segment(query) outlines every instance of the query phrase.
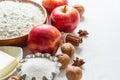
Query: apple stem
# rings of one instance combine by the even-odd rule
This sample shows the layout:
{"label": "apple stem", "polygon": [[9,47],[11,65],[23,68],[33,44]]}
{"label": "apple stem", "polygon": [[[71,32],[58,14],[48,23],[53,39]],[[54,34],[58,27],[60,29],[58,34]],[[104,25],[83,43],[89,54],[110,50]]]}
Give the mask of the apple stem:
{"label": "apple stem", "polygon": [[66,6],[65,4],[63,11],[65,14],[66,12]]}

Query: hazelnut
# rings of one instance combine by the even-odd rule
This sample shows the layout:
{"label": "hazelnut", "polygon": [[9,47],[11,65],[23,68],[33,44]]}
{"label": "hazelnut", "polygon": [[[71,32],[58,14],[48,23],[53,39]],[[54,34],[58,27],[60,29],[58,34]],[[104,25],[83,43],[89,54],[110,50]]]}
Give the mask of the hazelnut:
{"label": "hazelnut", "polygon": [[83,6],[79,4],[77,4],[73,6],[76,10],[77,9],[80,15],[81,18],[85,10]]}
{"label": "hazelnut", "polygon": [[22,80],[20,77],[16,76],[12,76],[7,80]]}
{"label": "hazelnut", "polygon": [[70,43],[64,43],[61,47],[61,51],[69,56],[70,58],[74,55],[75,51],[75,47]]}
{"label": "hazelnut", "polygon": [[66,72],[66,74],[67,80],[80,80],[82,77],[82,71],[79,67],[73,66],[69,66],[71,67],[67,67]]}
{"label": "hazelnut", "polygon": [[59,62],[62,64],[61,69],[65,69],[68,65],[70,61],[70,57],[66,54],[59,54],[57,55],[58,59],[58,63]]}

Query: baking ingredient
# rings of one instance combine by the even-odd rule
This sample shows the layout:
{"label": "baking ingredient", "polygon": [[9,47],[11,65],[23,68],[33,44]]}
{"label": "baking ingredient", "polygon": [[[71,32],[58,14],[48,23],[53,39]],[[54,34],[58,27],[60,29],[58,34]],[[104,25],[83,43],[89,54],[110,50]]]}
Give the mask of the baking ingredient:
{"label": "baking ingredient", "polygon": [[75,46],[79,46],[79,43],[80,45],[83,41],[82,37],[75,36],[70,34],[69,33],[66,37],[66,42],[68,42]]}
{"label": "baking ingredient", "polygon": [[80,80],[82,77],[82,71],[79,67],[73,66],[69,66],[68,68],[67,66],[66,73],[67,80]]}
{"label": "baking ingredient", "polygon": [[0,51],[0,62],[1,60],[0,65],[0,78],[2,78],[9,74],[10,73],[15,69],[18,64],[19,63],[17,59],[13,57],[2,51]]}
{"label": "baking ingredient", "polygon": [[[21,72],[18,73],[19,76],[21,76],[25,74],[26,74],[26,77],[22,76],[24,77],[23,80],[30,80],[34,79],[39,80],[44,80],[43,78],[47,78],[45,80],[49,80],[53,80],[55,76],[59,73],[59,68],[57,63],[56,65],[57,61],[52,61],[52,59],[44,58],[45,57],[39,58],[41,57],[36,57],[34,58],[28,58],[27,57],[26,62],[22,63],[20,69],[21,67]],[[52,58],[51,55],[50,57]],[[53,75],[54,73],[54,77]]]}
{"label": "baking ingredient", "polygon": [[28,41],[27,42],[29,50],[31,50],[34,54],[35,52],[50,53],[51,55],[55,55],[55,54],[61,42],[61,34],[58,29],[51,25],[45,24],[41,24],[43,25],[38,25],[33,27],[28,36]]}
{"label": "baking ingredient", "polygon": [[63,45],[62,43],[61,50],[62,52],[66,54],[70,57],[72,57],[74,55],[75,51],[75,50],[74,46],[70,43],[64,43]]}
{"label": "baking ingredient", "polygon": [[3,39],[9,39],[14,38],[28,34],[31,29],[31,27],[32,29],[34,25],[37,25],[42,23],[45,17],[43,13],[43,11],[39,6],[39,8],[34,5],[30,3],[25,3],[10,1],[0,1],[0,40]]}
{"label": "baking ingredient", "polygon": [[66,5],[62,6],[60,6],[54,9],[51,14],[50,17],[50,23],[61,31],[66,32],[73,32],[76,28],[78,25],[80,21],[80,17],[78,16],[80,16],[78,11],[74,8]]}
{"label": "baking ingredient", "polygon": [[72,66],[76,66],[80,67],[85,63],[84,60],[77,57],[76,58],[74,61],[73,59],[74,63],[73,62]]}
{"label": "baking ingredient", "polygon": [[88,32],[85,30],[79,30],[78,35],[79,33],[79,37],[84,37],[88,35]]}
{"label": "baking ingredient", "polygon": [[78,47],[76,46],[80,46],[78,45],[81,44],[83,40],[82,41],[82,37],[77,36],[69,33],[63,33],[62,31],[62,40],[63,38],[62,42],[64,43],[68,43],[68,42],[72,44],[72,45]]}
{"label": "baking ingredient", "polygon": [[59,6],[63,5],[67,5],[68,3],[68,1],[66,0],[43,0],[42,3],[42,4],[46,9],[49,14],[50,14],[53,9]]}
{"label": "baking ingredient", "polygon": [[61,69],[65,69],[68,65],[70,61],[70,57],[66,54],[59,54],[57,55],[58,59],[58,63],[59,62],[62,64]]}
{"label": "baking ingredient", "polygon": [[82,6],[84,5],[77,4],[73,6],[73,7],[77,9],[80,15],[80,17],[82,17],[85,11],[84,7]]}

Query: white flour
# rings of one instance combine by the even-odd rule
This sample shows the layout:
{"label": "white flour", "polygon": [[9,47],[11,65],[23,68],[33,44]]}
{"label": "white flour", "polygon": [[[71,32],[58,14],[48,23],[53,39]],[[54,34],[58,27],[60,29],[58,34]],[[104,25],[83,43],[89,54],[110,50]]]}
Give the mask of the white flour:
{"label": "white flour", "polygon": [[6,39],[13,38],[25,35],[25,34],[29,34],[28,33],[33,26],[36,25],[41,24],[41,23],[44,19],[44,15],[42,10],[34,5],[30,3],[24,3],[9,1],[4,1],[0,2],[0,39],[3,40],[1,39]]}

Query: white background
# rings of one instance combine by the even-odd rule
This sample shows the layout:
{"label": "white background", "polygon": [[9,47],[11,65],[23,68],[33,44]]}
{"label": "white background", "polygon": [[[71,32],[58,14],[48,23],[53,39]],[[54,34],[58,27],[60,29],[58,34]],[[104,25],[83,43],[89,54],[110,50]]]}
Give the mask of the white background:
{"label": "white background", "polygon": [[[84,64],[83,68],[83,76],[81,80],[120,80],[120,42],[120,4],[120,0],[68,0],[70,5],[74,5],[74,4],[78,3],[82,4],[85,8],[84,19],[79,25],[76,30],[75,33],[80,29],[84,29],[88,31],[89,33],[88,38],[84,38],[83,42],[78,48],[76,52],[76,55],[84,59],[86,63]],[[55,80],[66,80],[65,76],[64,75],[63,77],[64,73],[61,73],[59,78]],[[41,3],[41,0],[36,0],[37,2]]]}

